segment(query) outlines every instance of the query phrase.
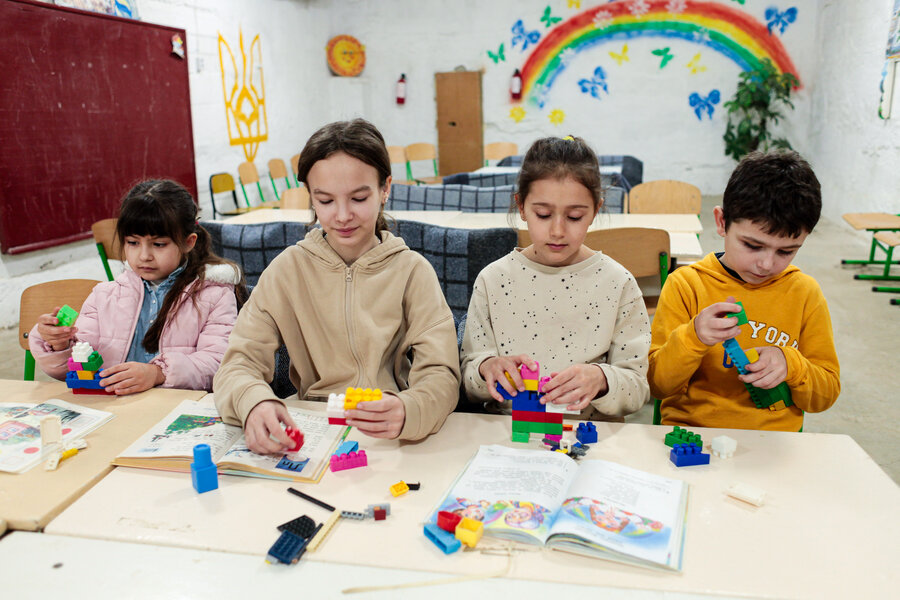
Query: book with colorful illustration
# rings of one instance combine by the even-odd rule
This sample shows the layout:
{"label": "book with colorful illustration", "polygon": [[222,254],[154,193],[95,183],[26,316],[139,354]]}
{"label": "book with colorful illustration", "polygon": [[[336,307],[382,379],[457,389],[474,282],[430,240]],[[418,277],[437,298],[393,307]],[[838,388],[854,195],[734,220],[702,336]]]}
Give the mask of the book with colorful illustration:
{"label": "book with colorful illustration", "polygon": [[81,438],[113,418],[112,413],[69,403],[58,399],[51,399],[38,404],[28,403],[0,403],[0,471],[14,473],[24,472],[49,457],[42,447],[40,428],[41,418],[54,415],[60,418],[62,437],[62,442],[72,442]]}
{"label": "book with colorful illustration", "polygon": [[160,422],[114,459],[113,465],[187,472],[193,459],[193,446],[202,443],[210,445],[212,458],[220,473],[304,482],[318,482],[329,463],[329,459],[341,438],[347,433],[347,427],[328,424],[326,412],[316,412],[290,407],[288,411],[304,436],[303,447],[297,452],[277,456],[256,454],[248,448],[241,427],[229,425],[223,422],[212,400],[184,401]]}
{"label": "book with colorful illustration", "polygon": [[517,449],[495,445],[481,447],[426,522],[435,523],[438,511],[449,511],[484,522],[484,535],[516,540],[560,550],[615,560],[637,565],[680,571],[688,497],[688,484],[607,461],[584,459],[579,463],[561,453],[529,449]]}

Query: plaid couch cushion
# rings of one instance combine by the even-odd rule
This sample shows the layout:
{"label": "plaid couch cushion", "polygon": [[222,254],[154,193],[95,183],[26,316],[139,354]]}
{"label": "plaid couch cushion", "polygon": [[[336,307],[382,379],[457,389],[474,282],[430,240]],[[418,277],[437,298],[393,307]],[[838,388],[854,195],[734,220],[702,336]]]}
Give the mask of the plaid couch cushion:
{"label": "plaid couch cushion", "polygon": [[391,192],[386,207],[387,211],[396,210],[460,210],[466,212],[507,212],[515,186],[480,187],[463,185],[412,186],[400,184],[391,185]]}

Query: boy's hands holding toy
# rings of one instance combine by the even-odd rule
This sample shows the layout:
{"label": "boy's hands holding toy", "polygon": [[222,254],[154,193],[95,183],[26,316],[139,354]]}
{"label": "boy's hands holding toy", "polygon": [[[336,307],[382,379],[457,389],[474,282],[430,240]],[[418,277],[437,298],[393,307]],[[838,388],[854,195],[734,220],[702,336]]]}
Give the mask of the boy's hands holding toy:
{"label": "boy's hands holding toy", "polygon": [[355,427],[361,432],[372,437],[391,439],[397,438],[401,433],[405,420],[405,406],[399,397],[384,391],[381,400],[363,402],[359,402],[354,409],[346,410],[346,421],[348,425]]}
{"label": "boy's hands holding toy", "polygon": [[60,351],[68,348],[71,340],[75,339],[75,334],[78,330],[73,326],[59,326],[57,317],[60,307],[56,307],[51,315],[51,313],[41,315],[37,320],[38,332],[45,342],[55,351]]}
{"label": "boy's hands holding toy", "polygon": [[[495,383],[499,383],[510,395],[515,395],[519,392],[525,391],[525,386],[519,372],[520,365],[525,364],[531,369],[537,369],[538,365],[531,357],[525,354],[520,355],[492,357],[482,362],[479,368],[479,373],[485,381],[492,398],[499,402],[504,402],[503,398],[496,389]],[[508,376],[512,378],[511,384]]]}
{"label": "boy's hands holding toy", "polygon": [[251,410],[244,424],[244,432],[248,447],[254,452],[261,454],[278,454],[290,452],[295,443],[284,430],[281,424],[297,429],[297,425],[290,416],[284,404],[275,400],[268,400],[258,404]]}
{"label": "boy's hands holding toy", "polygon": [[100,371],[101,384],[105,389],[119,395],[127,395],[142,392],[163,383],[165,379],[161,368],[157,365],[137,362],[125,362]]}
{"label": "boy's hands holding toy", "polygon": [[605,373],[597,364],[575,364],[558,373],[551,373],[551,379],[542,387],[543,395],[541,399],[542,404],[552,403],[558,405],[567,405],[568,410],[576,410],[580,411],[587,407],[593,399],[603,395],[608,391],[608,383]]}
{"label": "boy's hands holding toy", "polygon": [[741,328],[737,325],[738,317],[726,317],[725,315],[731,313],[737,313],[741,311],[741,306],[735,303],[734,297],[729,296],[726,302],[715,303],[700,311],[694,319],[694,326],[698,339],[707,346],[712,346],[738,336]]}
{"label": "boy's hands holding toy", "polygon": [[739,379],[743,382],[761,389],[770,389],[774,388],[786,379],[787,373],[786,359],[782,350],[777,345],[755,348],[759,356],[758,360],[747,365],[746,369],[749,373],[745,375],[740,375]]}

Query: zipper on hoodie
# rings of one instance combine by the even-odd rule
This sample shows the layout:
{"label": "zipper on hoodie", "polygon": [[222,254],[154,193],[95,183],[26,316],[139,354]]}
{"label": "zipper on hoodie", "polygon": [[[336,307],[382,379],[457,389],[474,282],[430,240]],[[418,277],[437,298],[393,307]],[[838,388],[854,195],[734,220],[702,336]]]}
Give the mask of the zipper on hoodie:
{"label": "zipper on hoodie", "polygon": [[363,372],[362,363],[356,351],[356,342],[354,332],[351,307],[353,294],[353,283],[351,267],[347,266],[345,274],[345,322],[347,325],[348,337],[348,341],[351,353],[357,365],[357,371],[358,375],[356,387],[362,387],[361,379]]}

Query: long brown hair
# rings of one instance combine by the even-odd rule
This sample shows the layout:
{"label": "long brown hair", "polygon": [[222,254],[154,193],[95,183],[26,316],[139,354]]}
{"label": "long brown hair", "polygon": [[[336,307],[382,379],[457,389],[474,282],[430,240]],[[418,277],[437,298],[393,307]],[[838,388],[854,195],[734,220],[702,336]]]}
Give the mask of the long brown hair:
{"label": "long brown hair", "polygon": [[189,252],[182,251],[184,259],[184,270],[179,274],[160,307],[158,315],[142,340],[143,347],[149,352],[158,352],[161,332],[182,301],[182,293],[193,281],[198,280],[187,296],[196,304],[196,295],[202,290],[207,265],[226,264],[233,266],[240,275],[240,281],[234,288],[239,307],[247,299],[247,292],[243,274],[237,265],[212,253],[209,233],[197,223],[199,209],[190,193],[178,183],[168,180],[149,180],[136,184],[123,198],[116,226],[116,234],[119,245],[124,248],[126,236],[142,236],[169,237],[179,248],[184,249],[187,238],[192,234],[197,234],[197,241]]}
{"label": "long brown hair", "polygon": [[[309,190],[308,173],[316,162],[326,159],[336,153],[342,152],[375,168],[378,174],[379,188],[383,190],[391,173],[390,159],[383,136],[373,124],[363,119],[358,118],[353,120],[334,122],[322,127],[311,136],[301,151],[297,177]],[[382,203],[376,222],[375,234],[389,230]],[[314,217],[312,223],[316,223]]]}

